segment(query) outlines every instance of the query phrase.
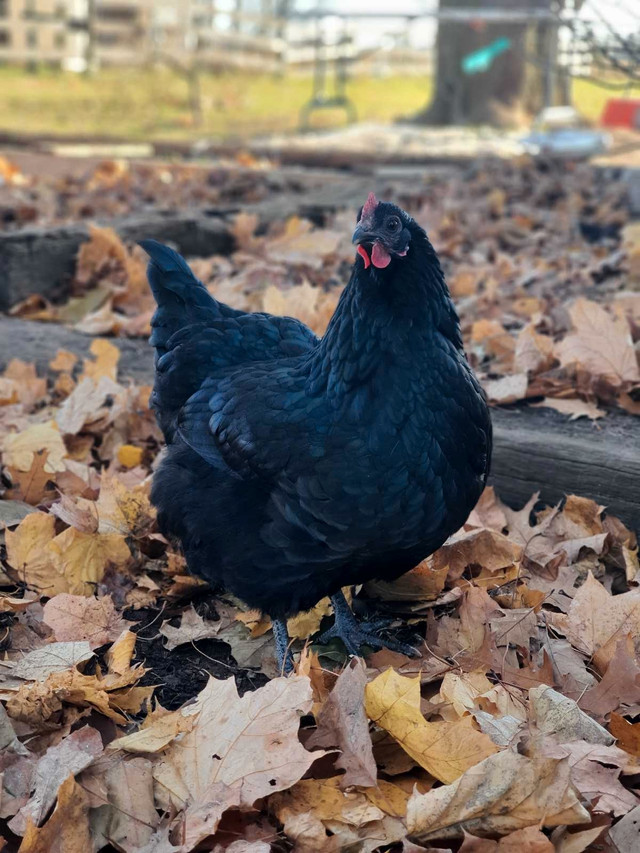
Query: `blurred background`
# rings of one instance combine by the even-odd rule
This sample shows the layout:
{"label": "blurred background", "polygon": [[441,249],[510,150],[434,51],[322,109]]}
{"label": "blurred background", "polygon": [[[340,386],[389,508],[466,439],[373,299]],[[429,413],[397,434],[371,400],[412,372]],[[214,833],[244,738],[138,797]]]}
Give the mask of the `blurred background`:
{"label": "blurred background", "polygon": [[577,134],[581,125],[631,133],[640,127],[640,9],[633,0],[441,0],[251,0],[0,0],[0,130],[16,141],[31,135],[175,144],[175,150],[271,135],[373,122],[383,124],[401,121],[419,126],[494,127],[518,132],[532,128],[540,142],[539,133],[563,129],[566,138],[554,144],[583,147],[589,153],[612,143],[611,137]]}

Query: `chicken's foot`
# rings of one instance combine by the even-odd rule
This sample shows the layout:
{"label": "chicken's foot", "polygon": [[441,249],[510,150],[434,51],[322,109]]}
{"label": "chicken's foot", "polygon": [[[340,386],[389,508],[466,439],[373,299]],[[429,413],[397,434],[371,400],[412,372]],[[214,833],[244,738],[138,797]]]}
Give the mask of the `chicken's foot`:
{"label": "chicken's foot", "polygon": [[343,643],[348,653],[358,657],[360,647],[365,645],[375,650],[385,648],[410,656],[416,656],[417,650],[411,645],[380,637],[379,632],[387,628],[390,620],[373,620],[362,623],[357,621],[343,593],[340,591],[331,597],[335,618],[334,625],[320,636],[319,642],[324,644],[335,638],[339,638]]}

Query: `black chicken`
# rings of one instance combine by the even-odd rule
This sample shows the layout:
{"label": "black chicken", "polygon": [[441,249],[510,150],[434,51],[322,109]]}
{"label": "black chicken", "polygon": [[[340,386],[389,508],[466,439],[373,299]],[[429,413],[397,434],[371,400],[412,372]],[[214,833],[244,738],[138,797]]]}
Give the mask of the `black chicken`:
{"label": "black chicken", "polygon": [[315,605],[324,595],[332,596],[336,622],[324,638],[340,637],[352,655],[365,643],[377,649],[383,644],[368,622],[358,625],[340,589],[376,578],[391,580],[410,570],[463,524],[485,486],[491,451],[491,422],[484,395],[466,360],[457,316],[436,254],[423,229],[396,205],[378,202],[372,193],[361,211],[353,237],[358,253],[349,282],[322,340],[296,319],[237,311],[213,299],[179,254],[151,239],[140,243],[151,257],[147,275],[158,307],[153,319],[151,341],[158,355],[152,403],[169,448],[154,475],[152,494],[161,530],[182,542],[189,570],[222,586],[272,618],[280,664],[290,669],[286,618]]}

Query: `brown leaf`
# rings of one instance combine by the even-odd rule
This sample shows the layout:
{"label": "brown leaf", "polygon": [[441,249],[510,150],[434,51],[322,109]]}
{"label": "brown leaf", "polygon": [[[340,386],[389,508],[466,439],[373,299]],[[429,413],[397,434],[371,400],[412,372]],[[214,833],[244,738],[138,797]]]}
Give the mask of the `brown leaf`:
{"label": "brown leaf", "polygon": [[514,366],[517,371],[528,374],[535,374],[548,369],[553,364],[553,341],[550,337],[537,333],[533,325],[529,324],[520,331],[516,341],[514,361]]}
{"label": "brown leaf", "polygon": [[616,710],[624,703],[632,704],[640,701],[640,667],[630,652],[629,647],[633,648],[630,637],[622,637],[618,640],[615,652],[600,682],[585,693],[581,700],[581,706],[595,716],[603,718],[612,711]]}
{"label": "brown leaf", "polygon": [[37,828],[33,823],[29,823],[24,834],[24,838],[20,848],[20,853],[86,853],[93,848],[90,834],[88,817],[89,803],[88,797],[71,775],[59,788],[57,804],[53,814],[42,828]]}
{"label": "brown leaf", "polygon": [[93,598],[62,593],[52,598],[44,605],[43,621],[52,628],[57,641],[74,641],[87,640],[92,650],[117,639],[128,624],[116,610],[112,598],[108,596]]}
{"label": "brown leaf", "polygon": [[603,672],[613,657],[619,640],[630,633],[634,638],[640,636],[640,591],[635,590],[619,595],[611,596],[589,571],[587,579],[577,592],[566,616],[560,615],[554,617],[553,622],[573,645],[588,656],[593,656],[598,669]]}
{"label": "brown leaf", "polygon": [[619,747],[634,756],[640,757],[640,723],[630,723],[624,717],[612,712],[609,723],[609,730],[611,734],[616,740]]}
{"label": "brown leaf", "polygon": [[595,376],[600,376],[615,384],[640,381],[640,373],[628,325],[625,320],[610,315],[598,304],[580,297],[569,310],[575,331],[556,345],[555,352],[562,365],[576,364],[585,369]]}
{"label": "brown leaf", "polygon": [[513,565],[519,560],[522,554],[522,548],[501,533],[487,529],[473,529],[466,531],[460,531],[449,539],[432,557],[432,568],[437,571],[447,567],[450,581],[459,579],[469,566],[480,566],[490,572],[495,572]]}
{"label": "brown leaf", "polygon": [[552,826],[580,824],[589,821],[589,814],[580,803],[579,797],[570,780],[570,768],[566,760],[542,759],[530,759],[510,749],[490,756],[476,766],[469,769],[454,783],[420,794],[414,793],[408,802],[407,821],[409,836],[412,840],[424,842],[432,838],[460,837],[462,830],[475,834],[504,834],[535,825]]}
{"label": "brown leaf", "polygon": [[37,505],[45,499],[49,490],[49,485],[54,476],[47,470],[49,453],[47,449],[36,451],[33,455],[31,465],[28,471],[22,471],[9,465],[8,470],[12,481],[11,496],[33,506]]}
{"label": "brown leaf", "polygon": [[86,726],[70,734],[58,745],[50,748],[38,762],[34,778],[35,788],[33,795],[29,801],[9,823],[11,830],[18,835],[25,834],[29,822],[39,827],[58,795],[58,790],[69,776],[74,776],[90,765],[94,758],[102,753],[102,739],[95,729]]}
{"label": "brown leaf", "polygon": [[109,766],[104,776],[108,803],[100,809],[100,824],[104,841],[127,853],[138,853],[150,842],[159,823],[159,817],[154,804],[152,766],[151,761],[139,757],[131,759],[114,761]]}
{"label": "brown leaf", "polygon": [[339,784],[343,788],[354,786],[372,787],[376,784],[377,773],[367,719],[364,710],[364,692],[367,681],[365,667],[361,660],[353,659],[339,676],[317,719],[317,729],[307,743],[307,748],[324,747],[337,747],[342,752],[335,766],[346,771]]}

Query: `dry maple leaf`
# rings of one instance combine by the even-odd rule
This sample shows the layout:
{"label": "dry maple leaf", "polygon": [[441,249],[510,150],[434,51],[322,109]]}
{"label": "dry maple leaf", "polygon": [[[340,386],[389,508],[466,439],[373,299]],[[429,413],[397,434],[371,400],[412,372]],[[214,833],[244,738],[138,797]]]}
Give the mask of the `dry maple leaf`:
{"label": "dry maple leaf", "polygon": [[516,402],[525,398],[527,393],[528,383],[528,377],[526,373],[519,373],[505,376],[499,379],[487,380],[483,382],[483,386],[489,400],[499,404],[507,404]]}
{"label": "dry maple leaf", "polygon": [[197,716],[193,728],[168,746],[153,771],[162,794],[162,803],[185,810],[180,819],[182,844],[195,846],[198,842],[214,832],[224,811],[232,805],[252,806],[256,799],[289,787],[301,778],[316,757],[304,749],[297,738],[300,716],[310,710],[312,700],[309,679],[299,676],[275,679],[258,689],[239,698],[233,678],[221,682],[212,677],[194,704],[183,709],[184,716]]}
{"label": "dry maple leaf", "polygon": [[[334,835],[343,836],[342,831],[333,832],[340,825],[371,830],[370,825],[385,818],[385,813],[362,792],[343,792],[340,788],[340,777],[319,780],[313,779],[301,781],[289,790],[270,798],[271,805],[279,821],[283,822],[285,834],[295,842],[295,849],[303,853],[328,853],[335,848],[327,836],[327,829],[331,829]],[[405,828],[398,822],[398,834],[403,838]],[[398,840],[392,836],[383,840],[388,843]],[[349,845],[341,844],[338,849],[351,849]],[[367,850],[364,846],[357,845],[352,849]],[[376,838],[374,847],[381,843]]]}
{"label": "dry maple leaf", "polygon": [[140,853],[151,841],[160,820],[154,804],[152,764],[149,760],[139,757],[129,759],[118,756],[108,763],[102,779],[106,788],[104,805],[92,821],[92,832],[95,847],[100,848],[109,844],[126,853]]}
{"label": "dry maple leaf", "polygon": [[364,663],[358,659],[353,659],[338,678],[317,718],[317,729],[307,743],[307,747],[339,747],[341,754],[336,763],[336,767],[345,771],[340,783],[341,787],[359,786],[370,787],[376,784],[377,773],[369,731],[369,727],[364,708],[364,692],[367,681]]}
{"label": "dry maple leaf", "polygon": [[18,835],[24,834],[30,821],[39,827],[55,801],[59,788],[69,776],[75,776],[88,766],[103,751],[102,740],[98,732],[92,728],[84,726],[66,737],[57,745],[50,748],[37,764],[34,779],[34,793],[29,801],[9,823],[11,830]]}
{"label": "dry maple leaf", "polygon": [[34,423],[19,432],[6,434],[0,443],[4,465],[26,472],[31,470],[35,454],[41,451],[47,451],[48,455],[44,470],[50,474],[65,470],[64,459],[68,454],[61,435],[54,422],[47,423]]}
{"label": "dry maple leaf", "polygon": [[33,513],[25,518],[14,531],[7,531],[6,537],[8,562],[23,582],[42,593],[51,596],[65,592],[83,595],[91,595],[109,565],[122,568],[130,561],[131,555],[123,536],[116,534],[83,533],[71,527],[54,537],[55,519],[53,515],[42,513]]}
{"label": "dry maple leaf", "polygon": [[571,307],[569,311],[575,330],[556,345],[555,352],[562,365],[576,364],[585,369],[595,376],[601,376],[616,384],[640,382],[640,373],[627,322],[623,319],[609,315],[600,305],[581,297]]}
{"label": "dry maple leaf", "polygon": [[101,378],[105,377],[110,379],[115,382],[117,378],[117,365],[120,358],[120,350],[116,346],[105,339],[98,338],[93,340],[90,346],[90,352],[96,359],[85,359],[84,364],[84,370],[81,378],[90,377],[97,381]]}
{"label": "dry maple leaf", "polygon": [[550,337],[537,333],[533,325],[529,324],[520,331],[516,340],[514,359],[514,365],[516,370],[522,373],[533,374],[544,371],[550,367],[553,362],[553,341]]}
{"label": "dry maple leaf", "polygon": [[589,572],[587,579],[577,592],[572,601],[567,615],[554,614],[552,622],[576,648],[593,658],[600,672],[604,672],[613,657],[619,640],[629,634],[636,638],[640,637],[640,591],[634,590],[613,597]]}
{"label": "dry maple leaf", "polygon": [[568,760],[542,759],[530,759],[512,750],[506,750],[490,756],[479,764],[469,769],[454,783],[430,791],[425,794],[414,793],[409,800],[407,812],[407,824],[409,836],[413,841],[424,842],[432,838],[460,837],[462,830],[475,834],[505,834],[533,825],[553,826],[589,823],[590,815],[580,803],[578,794],[571,782]]}
{"label": "dry maple leaf", "polygon": [[618,746],[633,756],[640,757],[640,723],[631,723],[621,716],[612,712],[609,723],[609,730],[611,734],[616,740]]}
{"label": "dry maple leaf", "polygon": [[128,624],[116,610],[112,599],[109,595],[98,598],[87,597],[62,593],[50,599],[44,606],[43,617],[45,623],[53,629],[55,637],[58,641],[74,641],[87,640],[90,648],[94,649],[117,639]]}
{"label": "dry maple leaf", "polygon": [[168,621],[163,622],[158,632],[168,640],[164,647],[169,651],[183,644],[214,637],[218,635],[221,626],[219,622],[206,623],[192,605],[182,613],[179,627],[172,627]]}
{"label": "dry maple leaf", "polygon": [[71,774],[59,789],[56,807],[52,815],[42,828],[37,828],[32,822],[27,825],[19,853],[86,853],[93,848],[89,824],[89,798],[75,780]]}
{"label": "dry maple leaf", "polygon": [[426,722],[420,710],[420,678],[406,678],[397,674],[393,669],[388,669],[365,687],[365,708],[368,718],[390,733],[413,759],[439,780],[447,783],[456,779],[469,768],[498,750],[490,738],[477,730],[471,717],[466,717],[454,723],[444,722]]}
{"label": "dry maple leaf", "polygon": [[50,452],[45,449],[34,452],[31,465],[28,471],[22,471],[8,465],[8,470],[12,484],[10,492],[12,497],[22,500],[32,506],[36,506],[45,499],[50,488],[53,475],[48,470],[48,457]]}

